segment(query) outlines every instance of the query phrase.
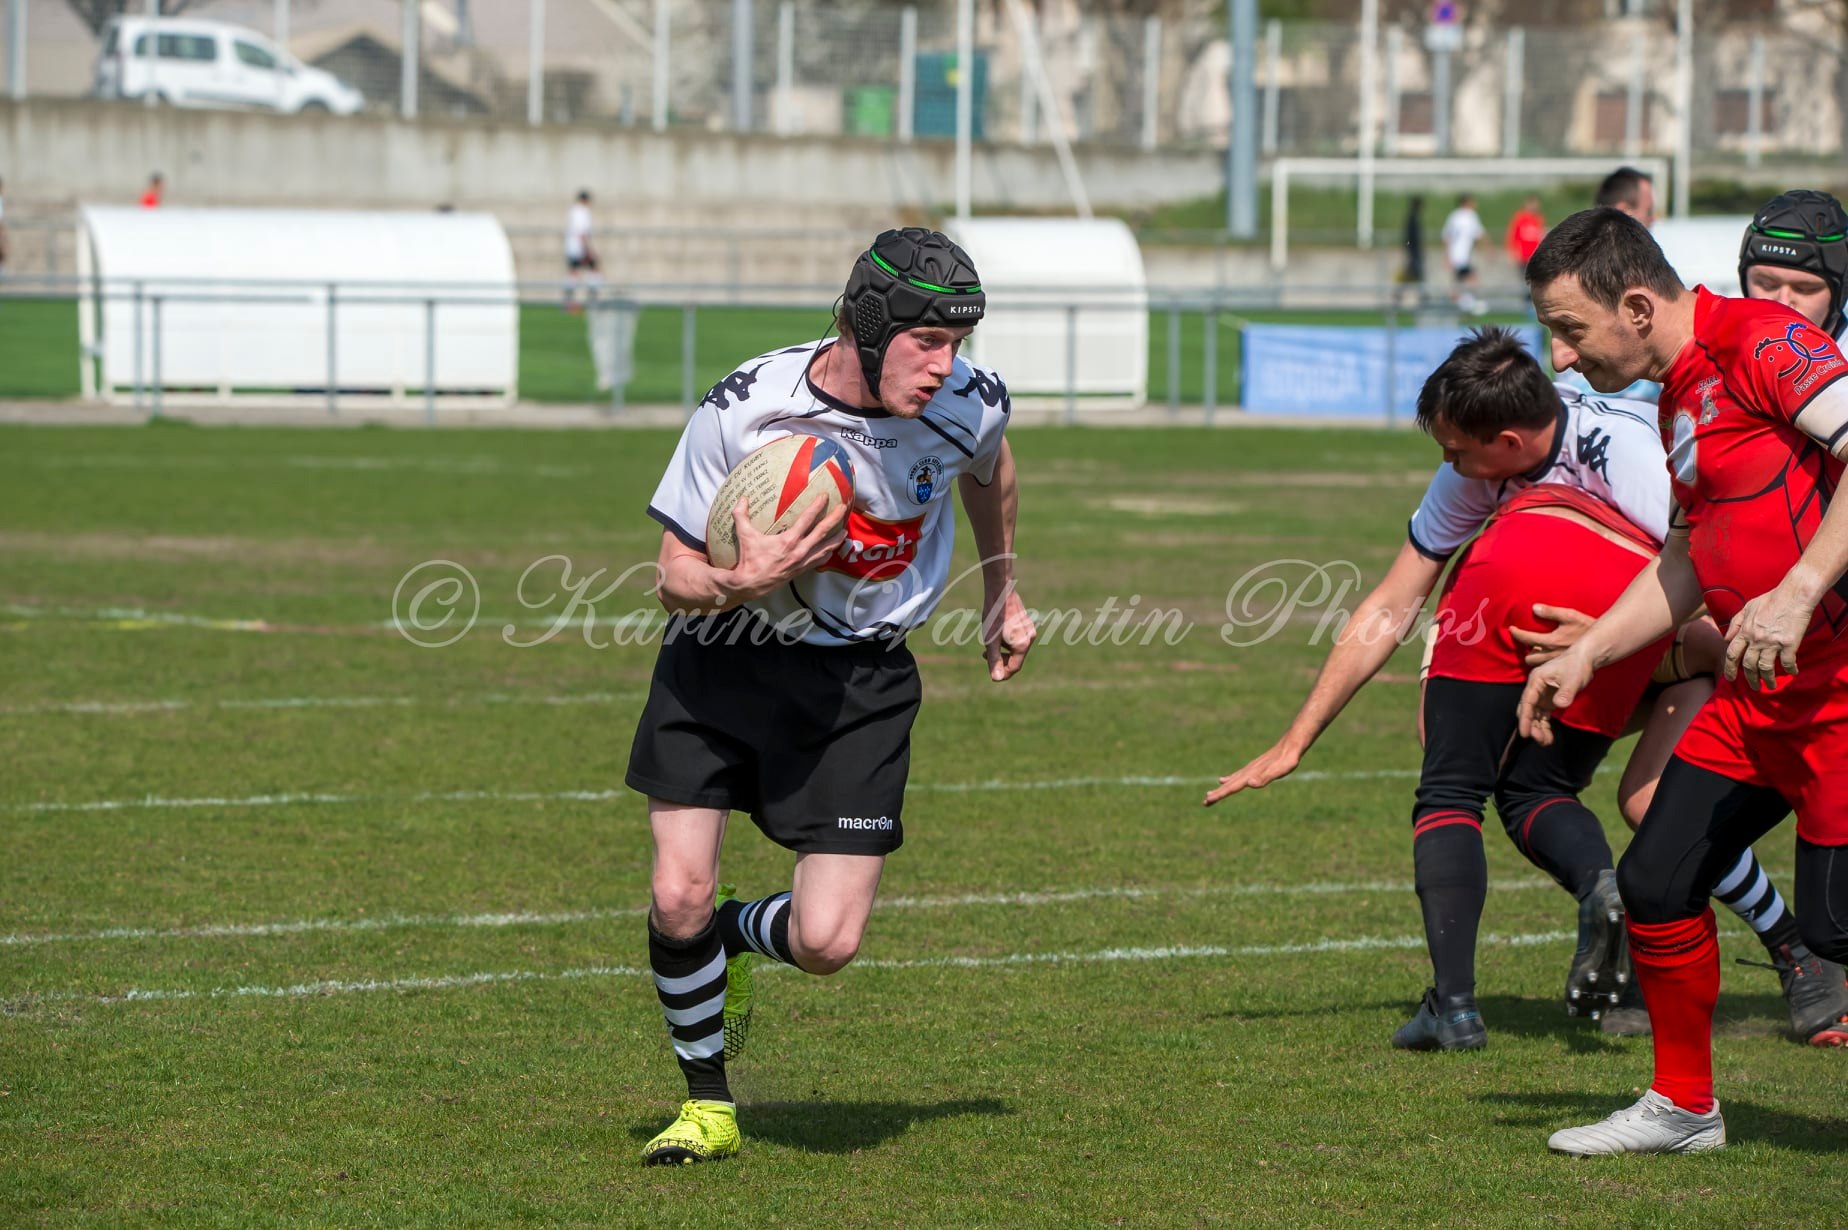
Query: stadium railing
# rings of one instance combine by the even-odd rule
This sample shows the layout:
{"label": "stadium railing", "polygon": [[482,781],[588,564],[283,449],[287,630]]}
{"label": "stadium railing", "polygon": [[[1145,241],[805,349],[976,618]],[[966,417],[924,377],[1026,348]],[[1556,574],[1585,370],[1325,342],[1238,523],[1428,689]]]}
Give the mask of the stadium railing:
{"label": "stadium railing", "polygon": [[[70,305],[133,302],[142,340],[125,384],[110,389],[99,382],[101,345],[93,344],[77,358],[92,369],[82,386],[95,399],[127,406],[156,419],[175,406],[223,405],[234,399],[255,405],[322,405],[331,418],[347,411],[422,405],[425,420],[434,423],[440,410],[478,406],[483,399],[443,393],[437,384],[435,342],[444,309],[496,305],[559,310],[571,288],[567,281],[552,280],[493,285],[163,279],[158,285],[43,275],[0,281],[0,315],[12,305],[36,300]],[[1149,320],[1150,375],[1163,377],[1142,406],[1143,421],[1181,421],[1184,408],[1197,409],[1197,420],[1211,425],[1222,412],[1237,407],[1242,380],[1237,332],[1260,316],[1270,323],[1376,324],[1385,330],[1387,387],[1395,380],[1393,336],[1419,325],[1460,329],[1483,319],[1532,319],[1526,299],[1483,293],[1474,314],[1461,314],[1436,285],[1317,287],[1307,294],[1274,284],[1248,287],[1149,288],[1144,302]],[[175,387],[163,378],[164,322],[171,304],[312,305],[325,312],[327,327],[305,342],[324,350],[325,378],[286,392]],[[794,313],[798,303],[819,323],[838,288],[830,284],[739,287],[730,283],[679,284],[593,290],[585,307],[587,313],[665,311],[679,315],[677,407],[689,414],[705,393],[696,370],[703,313],[754,311]],[[422,307],[424,379],[389,388],[356,388],[341,379],[338,347],[340,312],[385,305]],[[1123,313],[1122,294],[1094,298],[1058,287],[1060,302],[1007,304],[1009,314],[1058,314],[1062,319],[1063,385],[1026,403],[1049,417],[1075,424],[1102,401],[1081,391],[1078,373],[1085,313]],[[1389,396],[1379,406],[1356,405],[1353,416],[1395,425],[1399,418]],[[628,402],[623,381],[617,381],[602,405],[606,414],[620,414]],[[4,376],[4,341],[0,341],[0,401],[22,398]]]}

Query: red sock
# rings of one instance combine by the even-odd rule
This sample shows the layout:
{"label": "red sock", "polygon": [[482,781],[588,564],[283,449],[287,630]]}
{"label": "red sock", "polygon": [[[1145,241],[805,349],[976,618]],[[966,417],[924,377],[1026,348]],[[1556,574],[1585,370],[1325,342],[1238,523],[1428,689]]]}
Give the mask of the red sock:
{"label": "red sock", "polygon": [[1714,1108],[1711,1033],[1720,975],[1715,916],[1710,908],[1695,918],[1660,924],[1627,923],[1633,966],[1652,1024],[1655,1061],[1653,1088],[1683,1109],[1705,1114]]}

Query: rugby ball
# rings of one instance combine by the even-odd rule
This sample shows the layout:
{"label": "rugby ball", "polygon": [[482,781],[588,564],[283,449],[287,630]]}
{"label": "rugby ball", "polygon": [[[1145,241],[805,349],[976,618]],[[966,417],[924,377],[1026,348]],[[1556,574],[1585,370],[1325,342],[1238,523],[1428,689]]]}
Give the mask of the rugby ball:
{"label": "rugby ball", "polygon": [[740,499],[747,501],[747,517],[761,533],[782,534],[815,500],[825,500],[828,514],[853,500],[853,467],[847,451],[835,442],[805,434],[792,434],[775,439],[746,455],[725,479],[710,507],[707,526],[707,554],[712,566],[725,570],[737,566],[739,555],[733,511]]}

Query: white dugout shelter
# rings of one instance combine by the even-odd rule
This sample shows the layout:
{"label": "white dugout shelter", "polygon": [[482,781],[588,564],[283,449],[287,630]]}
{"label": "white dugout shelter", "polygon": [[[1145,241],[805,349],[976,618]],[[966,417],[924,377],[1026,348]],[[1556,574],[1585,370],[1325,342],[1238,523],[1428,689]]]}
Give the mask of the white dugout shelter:
{"label": "white dugout shelter", "polygon": [[78,259],[83,288],[79,303],[83,395],[117,402],[148,389],[157,398],[197,401],[359,394],[402,399],[408,391],[451,402],[511,401],[517,392],[518,312],[512,252],[498,220],[486,214],[100,207],[81,208]]}
{"label": "white dugout shelter", "polygon": [[970,253],[987,296],[987,313],[969,341],[973,358],[999,372],[1015,399],[1064,397],[1070,389],[1086,408],[1139,408],[1147,394],[1148,297],[1145,271],[1137,242],[1127,225],[1118,219],[968,218],[947,223],[946,231]]}

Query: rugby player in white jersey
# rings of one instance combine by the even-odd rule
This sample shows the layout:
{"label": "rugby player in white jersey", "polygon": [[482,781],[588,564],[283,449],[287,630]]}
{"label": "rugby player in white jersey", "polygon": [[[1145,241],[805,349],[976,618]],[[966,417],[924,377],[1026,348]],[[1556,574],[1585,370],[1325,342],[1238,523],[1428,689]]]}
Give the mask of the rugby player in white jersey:
{"label": "rugby player in white jersey", "polygon": [[[694,412],[647,512],[662,525],[660,598],[672,617],[631,753],[626,782],[647,797],[654,851],[648,946],[655,983],[688,1095],[677,1118],[643,1149],[647,1164],[698,1163],[737,1154],[741,1141],[725,1063],[743,1046],[751,1014],[750,960],[756,955],[823,976],[848,965],[861,944],[886,856],[900,846],[911,727],[921,697],[917,668],[903,638],[932,614],[948,584],[955,523],[949,493],[959,492],[982,564],[984,649],[991,679],[1003,682],[1020,669],[1034,638],[1034,626],[1013,586],[1016,473],[1003,435],[1011,406],[1001,378],[957,356],[985,309],[985,297],[968,254],[938,232],[909,228],[884,232],[856,262],[837,312],[840,339],[808,342],[751,359],[715,386]],[[740,561],[729,571],[711,566],[703,542],[711,502],[728,473],[750,450],[790,432],[820,435],[847,449],[854,463],[852,505],[824,517],[820,501],[782,536],[761,534],[735,509]],[[718,883],[719,857],[728,814],[746,812],[767,837],[795,854],[792,889],[746,902]]]}

